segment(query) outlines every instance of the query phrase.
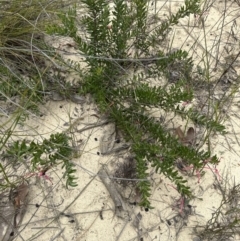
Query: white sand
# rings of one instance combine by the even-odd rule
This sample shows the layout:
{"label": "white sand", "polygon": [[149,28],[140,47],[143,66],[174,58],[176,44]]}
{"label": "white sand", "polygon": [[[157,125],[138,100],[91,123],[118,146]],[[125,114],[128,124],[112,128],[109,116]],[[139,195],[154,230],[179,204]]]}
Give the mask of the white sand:
{"label": "white sand", "polygon": [[[46,174],[52,178],[53,185],[43,178],[30,178],[29,204],[17,240],[37,240],[41,241],[50,240],[78,241],[82,240],[91,241],[99,240],[103,241],[158,240],[164,241],[179,240],[192,240],[196,236],[193,228],[199,225],[205,225],[221,202],[222,194],[213,184],[218,180],[224,184],[228,183],[230,187],[234,182],[238,185],[240,180],[239,169],[239,145],[236,138],[239,132],[239,110],[238,101],[239,95],[237,95],[228,111],[228,118],[224,123],[229,133],[224,136],[217,135],[212,138],[212,151],[222,159],[217,168],[221,178],[213,170],[205,169],[206,174],[201,178],[199,184],[197,176],[188,177],[189,184],[197,198],[191,201],[189,210],[184,211],[189,213],[184,219],[180,218],[181,212],[178,202],[180,196],[174,188],[169,180],[162,176],[151,173],[152,190],[151,203],[155,208],[146,212],[142,208],[128,204],[130,221],[117,217],[114,204],[106,188],[97,174],[104,163],[113,171],[122,160],[128,156],[127,150],[118,155],[101,156],[97,154],[99,150],[99,140],[108,127],[108,124],[79,133],[75,132],[74,137],[80,151],[80,156],[72,160],[76,165],[77,187],[66,190],[61,168],[52,168]],[[41,107],[42,117],[31,116],[23,127],[18,127],[22,134],[27,133],[28,138],[38,140],[49,137],[51,133],[61,132],[67,129],[70,118],[74,120],[82,118],[76,128],[79,130],[88,124],[100,121],[96,106],[88,99],[83,105],[67,101],[49,101]],[[203,56],[204,52],[200,45],[206,50],[203,28],[199,27],[193,28],[195,17],[191,16],[180,22],[175,29],[174,39],[172,48],[182,48],[194,54],[195,65]],[[221,17],[223,13],[224,2],[216,2],[205,17],[205,29],[208,49],[214,57],[217,51],[213,41],[217,42],[220,35],[221,23]],[[223,49],[227,42],[231,42],[233,46],[236,46],[232,39],[228,38],[231,30],[232,22],[240,10],[237,5],[229,1],[227,12],[228,17],[224,29],[219,51],[220,54],[227,55]],[[55,48],[68,51],[73,54],[62,57],[77,61],[81,61],[74,48],[74,42],[70,47],[63,44],[72,40],[66,39]],[[173,12],[180,5],[177,1],[170,4]],[[215,59],[210,59],[211,66],[215,66]],[[235,28],[235,35],[239,37],[239,31]],[[168,12],[165,5],[161,12]],[[224,62],[224,55],[219,59]],[[175,123],[177,127],[183,123]],[[211,72],[213,76],[219,74]],[[236,19],[239,27],[239,19]],[[236,236],[234,240],[240,240]],[[239,48],[236,47],[235,54]],[[132,202],[135,198],[131,196]],[[239,73],[239,68],[235,68]],[[37,209],[36,204],[40,205]]]}

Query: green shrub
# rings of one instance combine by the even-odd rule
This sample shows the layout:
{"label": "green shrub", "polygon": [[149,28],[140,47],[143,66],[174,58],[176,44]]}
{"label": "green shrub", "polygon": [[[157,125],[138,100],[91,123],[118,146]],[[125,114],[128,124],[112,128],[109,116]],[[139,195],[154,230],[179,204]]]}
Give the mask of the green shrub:
{"label": "green shrub", "polygon": [[[57,15],[62,21],[62,25],[55,24],[47,27],[49,33],[71,36],[77,42],[79,49],[85,57],[88,68],[80,69],[84,74],[80,89],[81,93],[85,94],[89,93],[93,96],[101,111],[106,114],[111,121],[115,122],[117,126],[123,133],[127,141],[132,143],[131,148],[136,160],[137,175],[139,179],[149,179],[149,163],[158,173],[162,173],[174,183],[182,196],[192,197],[190,187],[187,186],[187,182],[176,168],[176,159],[181,158],[188,166],[192,166],[193,171],[202,170],[206,164],[206,160],[210,163],[217,164],[218,160],[216,156],[211,156],[210,150],[204,151],[183,145],[168,131],[164,125],[149,114],[149,108],[153,108],[170,114],[174,113],[183,119],[198,125],[205,126],[208,131],[223,132],[225,127],[216,121],[200,113],[194,107],[188,110],[180,105],[180,101],[191,102],[194,95],[191,85],[191,80],[193,64],[191,59],[186,52],[180,49],[172,52],[164,53],[161,46],[172,26],[178,23],[180,19],[199,12],[199,1],[193,0],[186,0],[184,5],[180,7],[176,14],[172,14],[167,20],[163,21],[152,30],[148,26],[149,17],[147,1],[141,0],[134,0],[130,2],[119,0],[113,1],[114,5],[112,12],[107,0],[84,0],[82,7],[86,9],[87,14],[78,19],[76,13],[76,8],[70,9],[68,13],[64,13]],[[138,182],[138,187],[142,195],[141,205],[145,207],[151,207],[149,199],[151,192],[150,182],[146,180]],[[174,84],[168,84],[168,67],[175,63],[181,63],[181,78]],[[78,33],[78,24],[86,31],[83,38]],[[151,84],[151,79],[155,79],[155,85]]]}

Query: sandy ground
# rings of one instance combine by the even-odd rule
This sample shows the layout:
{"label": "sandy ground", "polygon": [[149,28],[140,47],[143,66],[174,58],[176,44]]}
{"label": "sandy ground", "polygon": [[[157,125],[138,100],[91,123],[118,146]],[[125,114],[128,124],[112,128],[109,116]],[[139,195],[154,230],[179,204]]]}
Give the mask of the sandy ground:
{"label": "sandy ground", "polygon": [[[196,198],[186,204],[181,208],[181,198],[170,181],[163,176],[156,175],[153,171],[150,175],[152,190],[151,202],[154,209],[145,210],[134,204],[139,198],[131,193],[131,186],[124,187],[118,186],[120,192],[125,198],[126,211],[122,216],[117,211],[110,194],[99,175],[99,170],[106,166],[112,173],[125,160],[129,157],[129,151],[125,150],[116,154],[101,155],[101,138],[112,128],[112,124],[106,124],[83,131],[80,130],[92,124],[97,124],[104,120],[89,96],[81,104],[68,101],[49,101],[40,108],[41,116],[31,115],[25,126],[18,126],[17,130],[18,138],[41,140],[48,137],[53,133],[66,131],[71,123],[75,123],[73,135],[75,145],[78,151],[78,156],[73,159],[77,170],[76,171],[78,187],[66,189],[62,169],[52,168],[46,174],[51,177],[52,183],[42,177],[34,177],[30,178],[29,204],[16,240],[37,240],[41,241],[52,240],[67,241],[71,240],[78,241],[82,240],[91,241],[101,240],[108,241],[129,241],[133,240],[144,241],[157,240],[161,241],[188,240],[199,241],[194,230],[197,225],[204,226],[219,206],[222,199],[222,194],[218,187],[219,182],[222,186],[227,185],[239,184],[239,145],[237,137],[240,129],[239,124],[239,94],[237,93],[227,112],[225,124],[228,132],[225,136],[215,135],[212,139],[211,146],[214,154],[221,158],[220,164],[216,167],[205,168],[205,175],[199,180],[196,175],[188,178],[189,184]],[[233,54],[238,52],[238,45],[230,33],[234,32],[235,36],[239,36],[238,24],[233,24],[239,11],[237,4],[229,1],[227,8],[224,30],[221,34],[221,28],[224,6],[224,2],[217,1],[208,11],[203,13],[205,28],[206,45],[204,41],[204,32],[202,27],[194,16],[182,20],[171,34],[174,38],[172,48],[183,48],[193,55],[196,65],[204,55],[204,49],[208,49],[212,56],[221,55],[220,62],[224,63],[224,58],[227,54],[223,47],[234,48]],[[64,38],[59,41],[52,43],[59,51],[63,49],[73,53],[62,57],[77,61],[81,61],[73,46],[65,45],[70,39]],[[161,12],[173,11],[179,7],[181,2],[176,1],[162,7]],[[213,70],[216,63],[216,58],[209,58]],[[123,139],[119,144],[115,143],[114,148],[122,146]],[[185,124],[176,120],[176,126]],[[162,1],[157,3],[157,8],[163,5]],[[231,240],[240,240],[237,236]],[[154,12],[154,4],[150,10]],[[8,117],[3,117],[3,123]],[[217,45],[219,38],[222,42]],[[212,74],[217,76],[219,72]],[[219,62],[217,67],[222,66]],[[198,128],[195,133],[198,135]]]}

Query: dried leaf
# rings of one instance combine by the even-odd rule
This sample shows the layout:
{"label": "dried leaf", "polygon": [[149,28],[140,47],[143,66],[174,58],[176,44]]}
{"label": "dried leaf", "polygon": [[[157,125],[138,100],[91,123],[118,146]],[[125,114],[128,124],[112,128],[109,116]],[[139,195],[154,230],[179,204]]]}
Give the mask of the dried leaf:
{"label": "dried leaf", "polygon": [[21,208],[21,206],[25,204],[26,200],[29,190],[28,185],[26,183],[22,183],[21,185],[16,188],[16,193],[15,191],[16,195],[15,198],[13,202],[15,203],[13,203],[15,207],[16,208]]}
{"label": "dried leaf", "polygon": [[176,128],[175,129],[175,133],[178,137],[180,140],[180,141],[184,141],[185,137],[184,138],[184,134],[180,127],[182,127],[180,126]]}
{"label": "dried leaf", "polygon": [[195,139],[195,131],[193,127],[190,127],[187,132],[186,137],[184,134],[180,127],[182,127],[180,126],[176,128],[175,129],[175,133],[178,137],[179,139],[182,143],[183,144],[187,145],[188,144],[193,144]]}
{"label": "dried leaf", "polygon": [[194,142],[195,138],[195,131],[193,127],[190,127],[187,132],[186,139],[186,141],[190,142],[192,144]]}
{"label": "dried leaf", "polygon": [[11,190],[9,195],[9,199],[6,198],[6,196],[0,201],[4,202],[4,206],[1,206],[0,213],[0,240],[3,241],[11,241],[16,237],[15,235],[17,234],[17,230],[21,223],[26,210],[27,202],[27,196],[29,191],[29,187],[26,183],[22,183],[22,184],[15,188]]}

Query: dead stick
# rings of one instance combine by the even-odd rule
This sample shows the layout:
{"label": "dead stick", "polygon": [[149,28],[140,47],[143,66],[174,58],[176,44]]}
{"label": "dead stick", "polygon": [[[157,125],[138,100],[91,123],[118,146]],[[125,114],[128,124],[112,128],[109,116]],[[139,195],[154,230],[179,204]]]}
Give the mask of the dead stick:
{"label": "dead stick", "polygon": [[119,213],[122,211],[128,212],[127,207],[126,207],[124,202],[121,196],[113,182],[109,177],[109,175],[106,169],[107,168],[103,168],[105,167],[101,168],[99,172],[98,171],[99,176],[109,193],[114,203],[115,207],[116,214],[118,217],[122,217],[123,216]]}

